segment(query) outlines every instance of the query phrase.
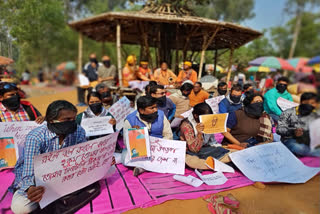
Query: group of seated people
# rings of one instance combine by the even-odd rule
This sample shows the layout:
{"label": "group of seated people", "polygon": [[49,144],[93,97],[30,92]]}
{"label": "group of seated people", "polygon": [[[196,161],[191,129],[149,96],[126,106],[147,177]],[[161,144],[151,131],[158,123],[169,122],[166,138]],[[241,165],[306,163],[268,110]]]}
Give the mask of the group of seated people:
{"label": "group of seated people", "polygon": [[[242,149],[261,144],[274,142],[274,136],[280,135],[282,143],[297,156],[315,156],[320,157],[320,146],[310,150],[309,124],[313,121],[320,118],[319,103],[317,94],[309,92],[302,94],[299,106],[282,111],[277,104],[277,99],[281,97],[289,100],[293,100],[286,89],[289,81],[286,77],[280,77],[278,81],[276,87],[268,91],[264,96],[254,90],[252,86],[246,83],[243,88],[239,84],[234,85],[228,94],[227,84],[223,82],[219,83],[217,90],[213,96],[204,91],[200,82],[193,82],[189,80],[182,82],[180,89],[176,93],[169,95],[164,86],[153,82],[149,83],[145,96],[140,97],[135,101],[131,100],[132,113],[127,116],[124,122],[124,129],[132,128],[147,127],[151,136],[170,140],[174,139],[186,141],[186,155],[195,156],[203,160],[210,156],[220,160],[234,149]],[[35,186],[33,166],[33,157],[39,154],[53,151],[83,142],[93,138],[86,138],[84,130],[81,126],[81,119],[105,116],[112,116],[108,122],[114,126],[118,123],[108,111],[109,107],[116,101],[106,85],[98,85],[95,92],[89,92],[87,98],[88,108],[79,115],[75,106],[69,102],[64,100],[53,101],[48,107],[44,118],[31,103],[20,100],[18,87],[11,83],[0,83],[0,116],[1,122],[13,122],[34,120],[39,123],[45,123],[27,134],[23,155],[19,157],[14,172],[16,177],[11,189],[14,193],[12,204],[12,210],[16,213],[29,213],[36,209],[45,189]],[[204,126],[200,121],[200,116],[214,113],[228,113],[227,126],[227,132],[223,133],[223,140],[219,142],[216,134],[203,134]],[[219,112],[213,112],[212,108],[205,102],[208,97],[226,96],[219,104]],[[176,128],[171,128],[170,123],[174,118],[182,118],[181,124]],[[139,175],[144,169],[135,168],[134,174]],[[181,115],[192,108],[192,113],[186,117]]]}

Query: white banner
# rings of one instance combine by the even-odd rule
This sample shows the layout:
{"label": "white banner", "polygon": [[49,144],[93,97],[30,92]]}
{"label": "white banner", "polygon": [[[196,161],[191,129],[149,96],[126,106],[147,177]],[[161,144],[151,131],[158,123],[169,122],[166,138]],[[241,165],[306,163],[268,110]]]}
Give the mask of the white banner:
{"label": "white banner", "polygon": [[252,147],[236,152],[229,154],[229,156],[233,162],[242,172],[246,176],[252,181],[265,182],[273,182],[296,183],[305,183],[319,172],[320,168],[309,167],[305,165],[291,152],[280,142],[275,142]]}
{"label": "white banner", "polygon": [[151,159],[143,160],[134,160],[130,161],[130,157],[129,156],[130,154],[127,150],[124,155],[125,155],[124,165],[129,166],[133,166],[142,168],[146,170],[154,172],[162,173],[185,174],[185,165],[186,145],[186,141],[179,141],[169,140],[152,137],[150,137],[151,153]]}
{"label": "white banner", "polygon": [[316,148],[318,146],[320,146],[320,118],[318,119],[317,119],[309,124],[310,138],[310,149],[312,150]]}
{"label": "white banner", "polygon": [[220,96],[212,98],[205,100],[205,101],[211,108],[213,112],[213,114],[215,114],[219,113],[219,103],[226,97],[223,95],[221,96]]}
{"label": "white banner", "polygon": [[0,138],[13,137],[16,151],[17,159],[18,161],[18,158],[22,153],[25,141],[26,135],[32,130],[36,128],[41,125],[33,121],[22,121],[20,122],[0,122]]}
{"label": "white banner", "polygon": [[277,104],[283,112],[284,111],[288,109],[298,106],[299,104],[285,99],[281,97],[280,96],[277,100]]}
{"label": "white banner", "polygon": [[86,134],[87,137],[94,136],[102,135],[107,134],[114,133],[113,127],[114,126],[110,124],[109,121],[112,117],[110,116],[105,116],[103,117],[85,118],[82,119],[81,124],[81,128],[82,126],[85,130]]}
{"label": "white banner", "polygon": [[123,97],[109,108],[109,111],[114,118],[115,118],[117,122],[116,124],[116,128],[118,131],[122,128],[123,128],[125,118],[130,114],[132,110],[130,106],[130,102],[128,98],[124,96],[125,97]]}
{"label": "white banner", "polygon": [[54,151],[42,154],[34,157],[34,170],[36,186],[43,186],[45,190],[43,197],[39,203],[41,208],[42,208],[61,197],[85,187],[105,177],[111,165],[113,154],[115,150],[118,132],[116,132],[107,136]]}

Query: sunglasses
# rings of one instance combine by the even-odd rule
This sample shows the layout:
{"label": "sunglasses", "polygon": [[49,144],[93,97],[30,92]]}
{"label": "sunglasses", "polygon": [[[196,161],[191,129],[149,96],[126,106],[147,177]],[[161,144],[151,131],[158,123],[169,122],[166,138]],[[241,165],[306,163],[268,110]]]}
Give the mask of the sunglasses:
{"label": "sunglasses", "polygon": [[6,90],[13,88],[17,88],[17,85],[13,83],[7,83],[2,87]]}

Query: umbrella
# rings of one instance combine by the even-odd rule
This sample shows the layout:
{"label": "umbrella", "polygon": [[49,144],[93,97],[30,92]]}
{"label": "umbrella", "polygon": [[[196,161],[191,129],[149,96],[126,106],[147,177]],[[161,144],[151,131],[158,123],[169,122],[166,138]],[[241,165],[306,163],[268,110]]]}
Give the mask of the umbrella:
{"label": "umbrella", "polygon": [[312,71],[312,67],[310,67],[306,66],[306,64],[308,60],[308,58],[293,58],[286,61],[290,62],[288,63],[290,64],[294,67],[296,72],[298,72],[311,73]]}
{"label": "umbrella", "polygon": [[250,66],[245,69],[245,70],[249,72],[275,72],[276,70],[277,69],[261,66]]}
{"label": "umbrella", "polygon": [[[214,64],[206,64],[205,69],[208,73],[209,70],[210,72],[214,71]],[[216,65],[216,71],[223,73],[225,72],[224,68],[218,65]]]}
{"label": "umbrella", "polygon": [[320,55],[318,56],[316,56],[311,59],[306,63],[309,65],[320,64]]}
{"label": "umbrella", "polygon": [[285,60],[281,58],[270,56],[266,56],[268,57],[260,57],[253,60],[249,62],[250,65],[257,66],[261,66],[273,68],[277,69],[290,70],[295,70],[293,66],[292,66]]}
{"label": "umbrella", "polygon": [[67,70],[71,70],[69,71],[74,70],[76,69],[76,65],[72,62],[70,61],[66,63],[65,68]]}
{"label": "umbrella", "polygon": [[8,65],[13,63],[15,61],[11,59],[6,57],[0,56],[0,65]]}
{"label": "umbrella", "polygon": [[311,67],[317,72],[320,72],[320,63],[319,64],[315,64]]}

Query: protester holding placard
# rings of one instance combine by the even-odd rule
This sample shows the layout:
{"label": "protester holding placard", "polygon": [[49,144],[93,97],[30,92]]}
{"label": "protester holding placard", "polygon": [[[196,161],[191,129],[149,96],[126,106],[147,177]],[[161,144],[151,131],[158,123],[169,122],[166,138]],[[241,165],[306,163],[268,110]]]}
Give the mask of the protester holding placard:
{"label": "protester holding placard", "polygon": [[219,103],[219,112],[222,113],[229,113],[237,110],[241,108],[242,106],[243,97],[242,96],[242,86],[238,84],[236,84],[231,88],[231,92]]}
{"label": "protester holding placard", "polygon": [[223,143],[224,145],[233,144],[241,146],[246,148],[252,146],[263,143],[272,142],[273,140],[272,130],[272,126],[269,115],[264,112],[263,103],[264,100],[261,94],[248,94],[243,102],[244,107],[241,109],[234,112],[229,113],[227,124],[227,132],[222,134],[225,136]]}
{"label": "protester holding placard", "polygon": [[169,97],[176,106],[176,108],[175,117],[184,118],[181,114],[182,114],[190,109],[191,109],[190,102],[189,98],[188,97],[190,94],[193,88],[193,85],[191,81],[185,81],[180,88],[180,90],[176,92],[176,93],[169,96]]}
{"label": "protester holding placard", "polygon": [[[113,117],[108,111],[108,110],[103,107],[102,101],[100,95],[96,92],[90,92],[87,97],[87,101],[89,106],[85,111],[77,115],[76,120],[77,124],[80,125],[81,125],[82,119],[100,117],[110,116],[112,117],[108,122],[115,127],[114,128],[115,130],[116,121]],[[94,139],[102,136],[92,136],[88,138],[91,139],[89,140]]]}
{"label": "protester holding placard", "polygon": [[282,111],[279,107],[277,103],[277,99],[280,97],[281,97],[290,101],[293,101],[293,99],[291,95],[287,90],[289,79],[286,77],[280,77],[277,82],[277,83],[276,87],[268,91],[264,96],[265,99],[264,106],[265,111],[274,119],[272,120],[278,121],[279,119],[280,114],[281,116]]}
{"label": "protester holding placard", "polygon": [[38,208],[38,203],[41,199],[45,189],[40,186],[35,187],[33,158],[37,155],[61,149],[70,146],[81,143],[86,141],[85,132],[81,127],[77,125],[75,120],[77,112],[76,106],[64,100],[59,100],[49,104],[46,114],[46,119],[47,123],[33,130],[27,135],[25,145],[23,156],[20,156],[14,170],[15,176],[15,180],[10,189],[14,191],[11,208],[14,213],[29,213]]}
{"label": "protester holding placard", "polygon": [[22,101],[18,92],[18,88],[15,84],[7,82],[4,82],[0,83],[0,122],[6,122],[29,121],[36,121],[37,123],[41,123],[44,121],[44,117],[40,115],[42,114],[29,102],[27,101]]}
{"label": "protester holding placard", "polygon": [[169,121],[173,118],[176,110],[176,107],[174,103],[167,97],[166,96],[166,90],[165,90],[163,85],[156,85],[150,87],[150,95],[155,98],[157,99],[157,104],[158,110],[162,110]]}
{"label": "protester holding placard", "polygon": [[206,103],[201,103],[194,106],[192,114],[189,115],[189,117],[183,120],[180,126],[180,139],[187,142],[187,154],[194,156],[197,156],[202,159],[205,159],[210,156],[218,159],[224,156],[229,150],[222,148],[220,144],[218,144],[213,134],[204,134],[203,132],[204,128],[204,124],[200,123],[200,115],[213,114],[211,107]]}
{"label": "protester holding placard", "polygon": [[157,109],[157,99],[149,96],[141,96],[137,101],[137,110],[128,115],[124,123],[124,128],[127,129],[134,128],[147,127],[149,131],[149,135],[155,137],[167,139],[172,139],[173,137],[171,129],[170,124],[165,116],[163,111]]}
{"label": "protester holding placard", "polygon": [[300,104],[298,107],[288,109],[281,114],[278,123],[277,134],[281,135],[281,140],[287,147],[292,152],[297,155],[308,156],[316,156],[320,157],[320,147],[313,150],[310,149],[309,124],[318,118],[320,118],[316,111],[317,104],[317,96],[315,93],[307,92],[301,95]]}

